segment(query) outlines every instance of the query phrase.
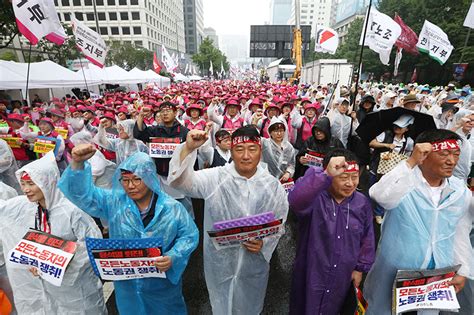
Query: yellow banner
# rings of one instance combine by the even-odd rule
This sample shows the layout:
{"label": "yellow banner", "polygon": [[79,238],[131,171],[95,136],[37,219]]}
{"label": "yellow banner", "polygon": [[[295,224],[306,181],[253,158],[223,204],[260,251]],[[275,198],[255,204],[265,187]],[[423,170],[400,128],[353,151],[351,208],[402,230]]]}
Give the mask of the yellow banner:
{"label": "yellow banner", "polygon": [[68,131],[67,129],[59,128],[55,128],[55,131],[59,134],[60,134],[63,139],[67,139],[68,135]]}
{"label": "yellow banner", "polygon": [[22,139],[18,137],[2,136],[0,136],[0,139],[2,139],[6,141],[8,145],[12,148],[21,148],[21,145]]}
{"label": "yellow banner", "polygon": [[48,151],[54,150],[56,144],[52,141],[37,139],[34,145],[33,151],[36,153],[44,154],[50,152]]}

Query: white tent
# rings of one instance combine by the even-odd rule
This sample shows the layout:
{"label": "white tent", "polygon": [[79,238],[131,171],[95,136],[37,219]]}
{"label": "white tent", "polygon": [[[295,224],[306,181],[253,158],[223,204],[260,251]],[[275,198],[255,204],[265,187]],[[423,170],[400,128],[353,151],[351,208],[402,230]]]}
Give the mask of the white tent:
{"label": "white tent", "polygon": [[177,81],[189,82],[190,80],[189,78],[180,73],[175,73],[174,75],[174,79]]}
{"label": "white tent", "polygon": [[193,75],[189,76],[189,79],[192,81],[196,81],[203,80],[203,78],[197,75]]}
{"label": "white tent", "polygon": [[[84,87],[85,83],[83,77],[78,74],[63,67],[49,60],[40,62],[30,63],[29,80],[29,88],[52,88],[75,87]],[[21,89],[26,87],[28,64],[26,63],[19,63],[11,61],[0,61],[0,89]],[[92,80],[87,82],[89,85],[100,84],[100,80]]]}
{"label": "white tent", "polygon": [[142,81],[140,82],[144,82],[157,83],[161,87],[168,86],[170,83],[170,79],[166,77],[162,76],[161,76],[152,70],[149,70],[145,71],[135,68],[131,69],[128,73]]}

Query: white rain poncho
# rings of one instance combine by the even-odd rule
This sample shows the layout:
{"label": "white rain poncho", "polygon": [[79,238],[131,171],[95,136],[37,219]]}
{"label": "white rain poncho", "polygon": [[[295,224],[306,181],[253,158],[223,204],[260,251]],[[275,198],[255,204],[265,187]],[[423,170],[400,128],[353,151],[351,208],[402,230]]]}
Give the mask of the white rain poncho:
{"label": "white rain poncho", "polygon": [[[351,117],[347,115],[341,114],[337,108],[333,110],[332,115],[328,115],[329,120],[330,118],[331,132],[332,136],[336,137],[343,143],[344,147],[347,147],[348,138],[351,131]],[[355,119],[352,124],[352,135],[354,135],[357,128],[359,124]]]}
{"label": "white rain poncho", "polygon": [[13,188],[17,191],[18,194],[22,194],[19,184],[15,176],[16,169],[18,169],[15,157],[11,149],[4,139],[0,139],[0,181]]}
{"label": "white rain poncho", "polygon": [[[112,189],[103,189],[95,187],[92,183],[92,176],[90,164],[86,161],[83,170],[74,170],[68,167],[62,176],[59,186],[69,200],[86,211],[91,215],[108,221],[110,238],[115,239],[146,238],[157,237],[163,240],[163,256],[170,256],[172,260],[172,266],[166,273],[167,278],[150,278],[116,281],[114,283],[116,301],[120,314],[186,314],[186,307],[182,293],[182,276],[191,254],[198,245],[199,232],[195,224],[183,206],[161,190],[153,160],[145,153],[137,152],[119,165],[114,177]],[[121,169],[132,172],[141,179],[158,196],[154,210],[155,214],[145,228],[137,205],[125,192],[119,180],[121,176]]]}
{"label": "white rain poncho", "polygon": [[[459,178],[464,181],[466,181],[470,173],[471,169],[471,162],[473,158],[472,155],[473,148],[471,142],[463,132],[461,128],[455,132],[462,138],[462,143],[460,143],[460,150],[461,150],[460,154],[459,159],[453,172],[453,176]],[[455,125],[463,118],[468,115],[470,115],[474,112],[469,110],[464,109],[460,109],[454,116],[453,121],[453,125]]]}
{"label": "white rain poncho", "polygon": [[261,313],[263,306],[269,274],[269,262],[283,232],[264,239],[262,250],[257,254],[251,253],[242,247],[236,247],[224,249],[217,251],[206,232],[212,230],[213,223],[266,212],[273,211],[276,218],[286,220],[288,209],[288,202],[283,186],[265,169],[259,165],[257,171],[250,179],[240,176],[237,172],[233,163],[217,167],[194,172],[193,167],[196,156],[196,150],[181,163],[179,157],[184,144],[180,144],[177,148],[170,163],[170,169],[168,180],[171,186],[178,188],[188,196],[205,199],[204,222],[204,265],[205,277],[213,313],[221,315],[232,314],[252,315]]}
{"label": "white rain poncho", "polygon": [[[61,238],[77,242],[77,250],[65,273],[62,285],[57,287],[39,278],[35,277],[24,267],[20,269],[10,263],[6,262],[9,278],[13,289],[16,308],[19,314],[105,314],[106,310],[104,302],[101,282],[95,275],[89,261],[85,245],[85,237],[101,238],[101,234],[93,219],[66,199],[57,187],[59,173],[52,151],[42,158],[23,167],[16,173],[18,180],[23,172],[27,172],[33,181],[42,191],[44,195],[52,234]],[[4,250],[5,260],[7,260],[6,254],[17,244],[30,228],[35,227],[35,218],[39,204],[28,201],[27,196],[19,196],[5,201],[0,201],[0,239]]]}
{"label": "white rain poncho", "polygon": [[119,138],[113,139],[108,139],[106,136],[106,129],[100,126],[97,134],[94,138],[95,143],[96,143],[107,150],[112,151],[116,153],[116,161],[118,165],[124,161],[130,156],[137,152],[148,152],[148,148],[142,141],[138,140],[133,137],[133,130],[135,123],[135,121],[131,119],[126,119],[128,120],[118,121],[117,125],[123,127],[124,131],[128,134],[129,138],[124,140]]}
{"label": "white rain poncho", "polygon": [[[97,187],[106,188],[112,188],[112,179],[116,168],[116,164],[106,159],[104,155],[98,150],[89,160],[91,166],[94,183]],[[91,134],[87,130],[82,130],[82,131],[71,136],[70,140],[75,146],[79,144],[93,144],[93,139]]]}
{"label": "white rain poncho", "polygon": [[291,178],[294,174],[295,168],[295,160],[296,152],[290,142],[288,142],[287,125],[285,120],[277,117],[273,117],[268,128],[276,124],[283,124],[285,128],[285,134],[281,145],[279,145],[272,139],[261,138],[262,142],[262,161],[266,163],[268,167],[268,172],[278,179],[287,171],[290,175]]}

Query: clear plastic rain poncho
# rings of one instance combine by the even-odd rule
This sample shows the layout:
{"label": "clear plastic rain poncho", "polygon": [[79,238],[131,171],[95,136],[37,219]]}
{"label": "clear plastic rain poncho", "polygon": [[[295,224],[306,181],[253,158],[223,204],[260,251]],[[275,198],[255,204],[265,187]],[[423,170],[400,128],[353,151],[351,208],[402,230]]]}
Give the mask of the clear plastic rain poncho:
{"label": "clear plastic rain poncho", "polygon": [[[13,289],[16,308],[19,314],[105,314],[106,310],[104,302],[101,282],[95,275],[89,261],[85,245],[85,237],[101,238],[101,234],[93,219],[66,199],[57,187],[59,173],[53,153],[51,151],[42,158],[27,165],[16,172],[18,180],[23,172],[27,172],[33,181],[43,192],[49,216],[51,234],[69,240],[77,242],[78,246],[74,257],[66,270],[63,281],[60,287],[55,286],[39,278],[34,277],[25,267],[19,269],[10,263],[6,262],[9,279]],[[5,261],[8,252],[17,245],[20,240],[30,228],[35,227],[35,218],[39,204],[28,201],[27,196],[19,196],[5,201],[0,201],[0,239],[3,246]]]}
{"label": "clear plastic rain poncho", "polygon": [[[93,179],[96,186],[103,188],[112,188],[112,179],[116,169],[116,164],[106,159],[104,155],[98,150],[89,160],[91,166]],[[79,144],[94,144],[93,139],[91,133],[83,129],[82,131],[71,136],[70,140],[73,144],[75,146]]]}
{"label": "clear plastic rain poncho", "polygon": [[[454,170],[453,175],[463,180],[466,182],[471,170],[471,162],[473,158],[472,154],[473,149],[471,142],[471,137],[467,138],[467,135],[463,134],[462,127],[455,132],[462,137],[462,143],[460,143],[460,147],[461,151],[460,154],[459,159]],[[453,125],[456,125],[460,120],[466,116],[474,113],[473,111],[465,109],[460,109],[454,116],[453,121]]]}
{"label": "clear plastic rain poncho", "polygon": [[[172,267],[166,273],[167,279],[153,278],[126,280],[114,282],[116,301],[120,314],[186,314],[186,307],[182,293],[182,276],[191,254],[198,245],[198,229],[184,207],[161,190],[154,162],[147,154],[139,152],[131,156],[118,167],[114,176],[112,189],[103,189],[95,187],[92,182],[92,176],[90,163],[86,162],[83,170],[74,170],[69,167],[62,176],[59,186],[69,200],[92,215],[108,221],[110,238],[122,239],[127,238],[146,238],[157,237],[163,239],[163,255],[172,257]],[[158,197],[155,208],[155,215],[149,224],[144,227],[137,205],[125,192],[119,180],[121,176],[121,169],[133,172],[137,176],[141,178],[144,182]]]}
{"label": "clear plastic rain poncho", "polygon": [[250,179],[240,176],[237,172],[233,163],[217,167],[194,172],[193,167],[197,153],[197,149],[180,163],[179,157],[184,144],[180,144],[177,148],[170,163],[170,169],[168,180],[171,186],[178,188],[188,196],[205,199],[204,222],[204,265],[205,277],[213,313],[221,315],[232,314],[252,315],[261,313],[263,306],[269,274],[269,262],[281,236],[284,232],[265,238],[261,252],[257,254],[251,253],[243,247],[236,247],[218,250],[213,245],[207,233],[217,221],[228,220],[273,211],[276,218],[286,220],[288,209],[288,202],[283,185],[259,164],[257,171]]}
{"label": "clear plastic rain poncho", "polygon": [[292,178],[295,170],[295,161],[296,151],[288,140],[287,125],[285,120],[277,117],[273,117],[270,122],[268,129],[273,125],[278,124],[283,124],[285,128],[285,134],[281,145],[279,145],[272,139],[261,138],[262,142],[262,161],[266,163],[268,167],[268,172],[278,179],[286,172],[288,172]]}
{"label": "clear plastic rain poncho", "polygon": [[20,187],[15,175],[16,170],[18,169],[15,157],[11,149],[4,139],[0,139],[0,181],[13,188],[17,191],[18,194],[22,194]]}
{"label": "clear plastic rain poncho", "polygon": [[148,152],[148,148],[142,141],[138,140],[133,137],[133,130],[135,123],[135,121],[131,119],[126,119],[128,120],[118,121],[117,125],[122,127],[129,137],[128,139],[122,139],[118,138],[114,139],[108,139],[106,136],[106,129],[100,126],[97,134],[94,138],[95,142],[99,145],[107,150],[112,151],[116,153],[116,160],[118,165],[124,161],[130,156],[137,152]]}

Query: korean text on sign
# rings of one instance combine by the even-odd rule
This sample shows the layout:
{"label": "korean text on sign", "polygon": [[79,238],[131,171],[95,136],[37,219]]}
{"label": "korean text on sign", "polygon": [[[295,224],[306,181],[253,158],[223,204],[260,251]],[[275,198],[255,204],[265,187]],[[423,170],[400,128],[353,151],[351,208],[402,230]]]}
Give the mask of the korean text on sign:
{"label": "korean text on sign", "polygon": [[149,144],[149,156],[153,158],[171,158],[178,145],[180,144],[180,138],[152,138]]}
{"label": "korean text on sign", "polygon": [[41,278],[50,283],[56,286],[61,286],[62,281],[67,267],[73,257],[77,247],[75,242],[65,240],[50,234],[30,229],[20,241],[8,254],[8,263],[20,268],[25,267],[37,267]]}

